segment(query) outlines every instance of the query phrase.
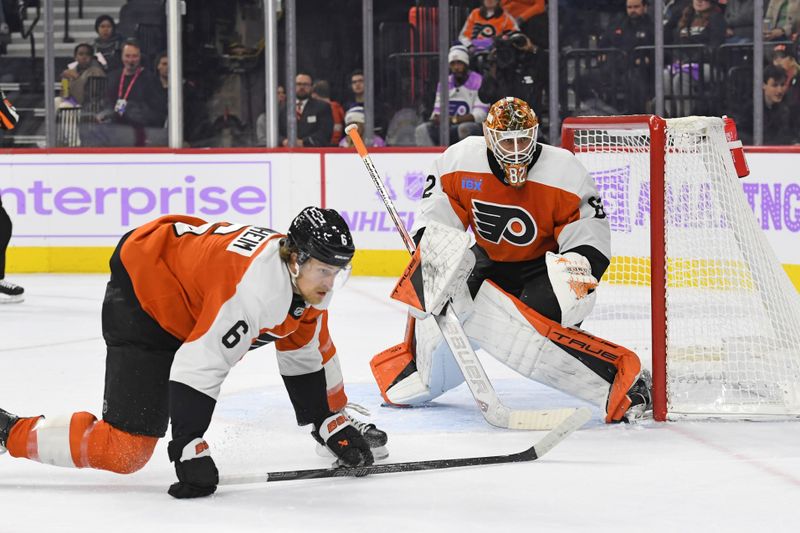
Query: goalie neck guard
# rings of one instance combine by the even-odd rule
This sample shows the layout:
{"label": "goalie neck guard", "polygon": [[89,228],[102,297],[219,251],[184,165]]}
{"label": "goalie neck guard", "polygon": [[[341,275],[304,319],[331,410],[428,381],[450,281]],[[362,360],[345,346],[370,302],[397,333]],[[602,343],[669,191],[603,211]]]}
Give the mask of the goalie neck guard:
{"label": "goalie neck guard", "polygon": [[298,264],[302,264],[311,257],[329,265],[344,267],[350,263],[355,251],[353,239],[347,224],[338,212],[332,209],[323,209],[315,207],[307,207],[302,210],[292,222],[287,234],[289,246],[298,249]]}
{"label": "goalie neck guard", "polygon": [[526,102],[518,98],[512,97],[505,97],[492,105],[483,124],[484,136],[488,147],[498,161],[503,166],[506,184],[516,188],[521,188],[527,180],[527,167],[531,161],[535,151],[539,122],[537,116]]}

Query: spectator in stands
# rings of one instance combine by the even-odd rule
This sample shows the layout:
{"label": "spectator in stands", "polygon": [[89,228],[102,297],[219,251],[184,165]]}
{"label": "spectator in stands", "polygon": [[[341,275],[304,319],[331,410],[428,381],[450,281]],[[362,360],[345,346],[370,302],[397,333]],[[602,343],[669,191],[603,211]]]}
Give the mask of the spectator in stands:
{"label": "spectator in stands", "polygon": [[669,45],[674,44],[675,32],[684,10],[692,4],[692,0],[665,0],[663,9],[664,39],[665,45]]}
{"label": "spectator in stands", "polygon": [[728,0],[724,14],[726,23],[725,44],[736,44],[749,43],[753,42],[754,32],[754,9],[753,0]]}
{"label": "spectator in stands", "polygon": [[106,71],[110,72],[118,69],[122,66],[121,56],[124,39],[122,36],[116,33],[116,23],[112,17],[104,14],[97,17],[95,21],[95,30],[99,36],[94,41],[94,50],[97,55],[98,60]]}
{"label": "spectator in stands", "polygon": [[[647,12],[648,0],[626,0],[626,12],[612,22],[600,39],[600,48],[615,48],[625,52],[625,58],[613,55],[609,56],[603,55],[599,57],[601,65],[599,70],[605,81],[611,80],[624,79],[628,88],[629,99],[627,108],[630,113],[644,113],[645,104],[654,94],[652,52],[638,50],[634,48],[654,45],[653,21]],[[595,79],[595,89],[599,90],[604,84],[604,80]]]}
{"label": "spectator in stands", "polygon": [[162,90],[166,93],[168,89],[169,75],[169,66],[168,57],[166,52],[162,52],[157,55],[155,63],[155,71]]}
{"label": "spectator in stands", "polygon": [[67,68],[61,74],[61,79],[66,81],[69,97],[75,100],[76,104],[83,105],[85,97],[85,89],[89,78],[94,77],[106,77],[105,71],[93,55],[93,47],[87,43],[81,43],[76,46],[74,50],[74,62],[70,63]]}
{"label": "spectator in stands", "polygon": [[[165,146],[169,144],[168,133],[169,87],[169,62],[166,50],[159,53],[156,57],[153,70],[155,75],[155,90],[159,97],[157,101],[152,104],[155,110],[157,108],[157,114],[164,117],[161,128],[149,128],[147,132],[147,144],[151,146]],[[192,99],[188,94],[187,87],[184,82],[184,109],[186,109]],[[191,123],[193,114],[189,109],[184,113],[185,119],[185,124]],[[187,114],[191,116],[186,117]]]}
{"label": "spectator in stands", "polygon": [[[783,68],[773,65],[769,65],[764,70],[763,81],[763,140],[765,145],[786,145],[796,142],[795,133],[791,127],[791,119],[789,106],[785,101],[786,88],[785,83],[787,76]],[[748,99],[747,103],[741,107],[741,115],[735,117],[740,138],[744,144],[753,144],[753,109],[752,102]]]}
{"label": "spectator in stands", "polygon": [[545,85],[546,61],[538,46],[537,48],[523,32],[515,31],[505,33],[494,40],[494,44],[486,59],[482,63],[482,79],[478,95],[481,102],[494,102],[506,96],[513,96],[521,99],[538,108]]}
{"label": "spectator in stands", "polygon": [[[359,70],[355,70],[349,75],[350,85],[350,91],[353,97],[346,101],[343,107],[345,111],[356,106],[364,108],[365,104],[365,83],[363,71]],[[378,100],[373,103],[374,111],[374,125],[375,131],[383,134],[387,130],[389,117],[394,113],[390,108],[388,103]]]}
{"label": "spectator in stands", "polygon": [[546,47],[548,42],[548,22],[546,8],[546,0],[502,0],[501,5],[504,10],[514,18],[520,30],[528,36],[534,44],[540,47]]}
{"label": "spectator in stands", "polygon": [[286,91],[284,87],[285,86],[279,85],[278,86],[276,90],[278,103],[279,107],[282,106],[285,108],[286,104],[287,97],[286,96]]}
{"label": "spectator in stands", "polygon": [[169,87],[169,60],[166,52],[165,51],[158,54],[155,61],[155,76],[157,81],[156,85],[157,91],[160,96],[159,101],[159,105],[162,107],[161,112],[165,118],[165,128],[168,113]]}
{"label": "spectator in stands", "polygon": [[[266,146],[267,140],[267,134],[266,113],[261,113],[258,117],[256,123],[256,138],[259,146]],[[285,129],[286,111],[286,95],[285,88],[279,84],[276,90],[277,96],[279,122],[283,122],[283,126]]]}
{"label": "spectator in stands", "polygon": [[678,44],[703,44],[715,48],[723,43],[725,31],[725,20],[720,9],[715,0],[692,0],[691,5],[686,6],[683,10],[677,25],[674,42]]}
{"label": "spectator in stands", "polygon": [[[618,15],[600,38],[600,45],[604,48],[618,48],[630,54],[636,46],[649,46],[654,43],[653,28],[653,21],[647,12],[648,0],[626,0],[626,13]],[[649,62],[649,56],[633,63],[638,65],[645,61]]]}
{"label": "spectator in stands", "polygon": [[[364,138],[365,113],[363,107],[355,106],[348,110],[345,116],[345,127],[355,124],[357,127],[359,134]],[[376,134],[372,136],[372,141],[367,145],[374,147],[382,147],[386,146],[384,139]],[[339,147],[354,147],[350,137],[345,134],[339,143]]]}
{"label": "spectator in stands", "polygon": [[779,44],[774,47],[773,56],[773,65],[783,68],[787,75],[786,80],[784,83],[785,95],[784,100],[788,107],[790,112],[790,122],[792,127],[792,131],[796,132],[800,130],[800,66],[796,59],[796,50],[793,45]]}
{"label": "spectator in stands", "polygon": [[350,90],[352,93],[352,98],[347,101],[344,106],[345,111],[355,106],[359,106],[363,107],[364,103],[364,94],[365,90],[364,79],[364,75],[362,70],[355,70],[350,75]]}
{"label": "spectator in stands", "polygon": [[[295,112],[297,119],[297,132],[296,147],[320,147],[329,146],[333,131],[333,121],[331,107],[328,103],[311,97],[313,82],[312,76],[306,73],[298,73],[295,79],[295,85],[296,105]],[[284,130],[279,134],[282,138],[282,146],[288,146],[285,121],[279,121],[279,129]]]}
{"label": "spectator in stands", "polygon": [[710,61],[713,51],[723,42],[725,33],[725,19],[716,2],[709,0],[692,0],[692,4],[684,8],[673,35],[673,44],[684,45],[704,44],[707,48],[702,52],[691,49],[676,51],[672,63],[664,70],[664,90],[671,103],[671,116],[682,116],[692,114],[696,109],[699,101],[705,99],[704,89],[711,83],[711,66]]}
{"label": "spectator in stands", "polygon": [[481,6],[472,10],[458,36],[459,41],[467,48],[486,49],[491,46],[495,37],[507,32],[519,30],[515,19],[504,11],[500,4],[500,0],[481,0]]}
{"label": "spectator in stands", "polygon": [[[448,59],[451,73],[448,78],[449,95],[450,139],[451,144],[469,136],[482,134],[482,124],[489,106],[481,100],[478,95],[482,80],[481,74],[469,70],[469,55],[466,48],[462,45],[457,45],[450,48]],[[440,100],[440,88],[438,83],[434,106],[430,121],[420,124],[415,131],[415,138],[418,146],[427,146],[439,144]]]}
{"label": "spectator in stands", "polygon": [[792,39],[797,29],[798,17],[800,17],[800,0],[770,0],[764,18],[764,39],[768,41],[787,41]]}
{"label": "spectator in stands", "polygon": [[147,140],[145,128],[162,128],[165,121],[165,110],[159,103],[161,95],[155,75],[141,66],[141,50],[136,40],[128,39],[123,46],[122,53],[123,68],[109,74],[105,108],[98,116],[98,121],[105,127],[93,129],[90,138],[94,138],[91,145],[96,144],[103,146],[146,146]]}
{"label": "spectator in stands", "polygon": [[330,85],[328,81],[324,80],[319,80],[313,84],[312,97],[330,104],[333,122],[333,131],[330,143],[333,146],[337,146],[342,138],[344,131],[345,112],[342,106],[339,102],[331,100],[330,95]]}

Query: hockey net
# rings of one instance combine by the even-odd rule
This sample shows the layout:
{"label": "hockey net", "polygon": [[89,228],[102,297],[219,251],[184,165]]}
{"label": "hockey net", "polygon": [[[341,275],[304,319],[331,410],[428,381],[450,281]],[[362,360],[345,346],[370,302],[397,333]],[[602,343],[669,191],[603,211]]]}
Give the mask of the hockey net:
{"label": "hockey net", "polygon": [[601,194],[612,233],[612,263],[602,280],[595,309],[581,327],[638,353],[645,367],[651,362],[654,379],[654,410],[656,419],[691,417],[779,418],[800,416],[800,298],[767,241],[745,197],[728,148],[721,118],[692,117],[666,120],[653,116],[587,117],[566,119],[562,136],[565,148],[571,149],[592,174]]}

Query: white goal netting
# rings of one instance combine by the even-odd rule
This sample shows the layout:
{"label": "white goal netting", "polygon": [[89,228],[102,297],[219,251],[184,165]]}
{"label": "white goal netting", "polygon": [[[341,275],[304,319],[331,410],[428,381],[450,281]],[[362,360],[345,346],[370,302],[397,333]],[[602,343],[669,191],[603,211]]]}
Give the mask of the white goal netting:
{"label": "white goal netting", "polygon": [[[692,117],[666,120],[665,162],[666,318],[666,384],[668,417],[733,415],[744,417],[800,415],[800,298],[767,241],[745,197],[730,156],[721,119]],[[581,327],[590,332],[626,346],[639,354],[645,367],[651,362],[650,233],[650,130],[645,122],[639,127],[604,126],[574,130],[574,152],[595,178],[611,226],[613,261],[598,290],[597,307]]]}

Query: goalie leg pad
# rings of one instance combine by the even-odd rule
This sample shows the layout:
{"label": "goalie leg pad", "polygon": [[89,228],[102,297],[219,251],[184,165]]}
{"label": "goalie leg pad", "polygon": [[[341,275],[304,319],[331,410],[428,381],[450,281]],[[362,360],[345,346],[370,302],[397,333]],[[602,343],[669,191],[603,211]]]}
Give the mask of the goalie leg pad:
{"label": "goalie leg pad", "polygon": [[582,351],[569,346],[572,340],[578,343],[594,338],[580,331],[567,329],[533,311],[491,282],[486,282],[482,286],[475,300],[473,313],[465,324],[465,333],[496,358],[524,376],[605,408],[607,422],[620,420],[631,403],[626,393],[638,375],[640,365],[638,358],[633,352],[609,343],[609,352],[613,347],[617,350],[607,358],[597,357],[592,350]]}
{"label": "goalie leg pad", "polygon": [[[371,369],[379,388],[381,395],[386,403],[397,406],[408,406],[408,400],[404,396],[413,397],[425,391],[416,368],[411,347],[405,341],[385,350],[374,356],[370,362]],[[389,390],[393,391],[390,398]],[[418,390],[417,394],[412,391]]]}
{"label": "goalie leg pad", "polygon": [[402,406],[416,405],[433,399],[464,382],[463,375],[449,347],[445,341],[434,319],[430,317],[423,320],[417,319],[414,329],[414,338],[394,346],[375,356],[370,364],[384,400],[391,405]]}

